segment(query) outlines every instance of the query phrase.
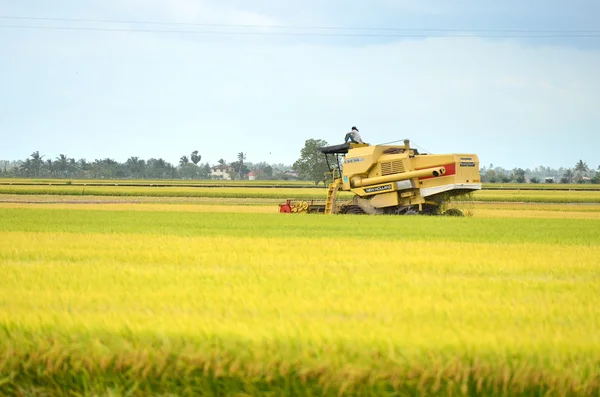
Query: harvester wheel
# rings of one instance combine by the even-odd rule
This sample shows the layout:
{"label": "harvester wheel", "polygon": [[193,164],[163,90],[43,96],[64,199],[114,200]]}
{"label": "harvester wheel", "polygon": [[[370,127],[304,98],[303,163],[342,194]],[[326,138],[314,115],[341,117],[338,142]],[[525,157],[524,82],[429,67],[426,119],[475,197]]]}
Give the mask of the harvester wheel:
{"label": "harvester wheel", "polygon": [[438,205],[432,204],[424,204],[422,208],[422,214],[431,216],[440,214],[440,208]]}
{"label": "harvester wheel", "polygon": [[458,209],[454,208],[450,208],[443,213],[444,216],[451,216],[460,217],[464,217],[464,215],[462,211]]}
{"label": "harvester wheel", "polygon": [[406,207],[399,209],[396,210],[395,214],[398,215],[418,215],[419,213],[419,211],[415,209],[408,207],[409,208]]}
{"label": "harvester wheel", "polygon": [[364,210],[360,207],[357,205],[348,205],[341,208],[340,213],[345,214],[366,214]]}

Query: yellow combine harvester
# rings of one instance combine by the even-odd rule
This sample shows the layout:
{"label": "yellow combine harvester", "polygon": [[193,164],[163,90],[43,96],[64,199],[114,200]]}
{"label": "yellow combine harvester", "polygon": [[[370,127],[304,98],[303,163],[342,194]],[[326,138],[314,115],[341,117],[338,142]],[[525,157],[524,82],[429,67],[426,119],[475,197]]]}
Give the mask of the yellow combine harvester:
{"label": "yellow combine harvester", "polygon": [[[305,202],[297,202],[293,204],[290,200],[280,206],[280,213],[299,212],[335,214],[390,214],[405,215],[418,214],[463,216],[459,209],[444,209],[444,205],[453,197],[462,196],[481,189],[478,157],[474,154],[419,154],[417,149],[410,148],[410,142],[405,140],[404,145],[392,146],[349,143],[319,148],[326,157],[329,165],[331,178],[325,203]],[[347,191],[355,194],[352,200],[338,203],[337,196],[338,191]],[[330,163],[330,154],[336,158],[335,165]]]}

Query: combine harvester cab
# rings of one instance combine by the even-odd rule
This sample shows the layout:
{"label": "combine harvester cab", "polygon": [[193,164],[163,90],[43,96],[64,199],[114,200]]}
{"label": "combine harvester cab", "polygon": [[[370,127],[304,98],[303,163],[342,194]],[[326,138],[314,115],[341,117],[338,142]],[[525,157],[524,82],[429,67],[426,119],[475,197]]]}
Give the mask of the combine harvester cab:
{"label": "combine harvester cab", "polygon": [[[364,214],[389,214],[406,215],[417,214],[462,216],[458,209],[444,210],[445,204],[453,198],[466,195],[481,188],[478,156],[474,154],[420,154],[416,149],[410,148],[410,143],[407,139],[402,146],[356,144],[350,143],[319,148],[326,157],[333,179],[329,185],[325,205],[308,204],[303,212],[323,212],[327,214],[341,213]],[[337,194],[339,190],[355,193],[352,200],[337,204]],[[336,158],[333,165],[330,159],[331,154]]]}

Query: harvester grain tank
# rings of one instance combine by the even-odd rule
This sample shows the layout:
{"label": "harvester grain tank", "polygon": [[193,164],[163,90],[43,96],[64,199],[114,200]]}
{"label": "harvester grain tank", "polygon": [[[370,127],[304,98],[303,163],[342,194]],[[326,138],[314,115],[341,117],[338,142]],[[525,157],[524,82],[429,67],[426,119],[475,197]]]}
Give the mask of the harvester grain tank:
{"label": "harvester grain tank", "polygon": [[[478,157],[474,154],[420,154],[417,149],[411,148],[409,140],[405,140],[403,145],[375,145],[348,143],[320,148],[330,166],[330,177],[325,203],[319,203],[302,201],[294,203],[290,200],[280,206],[280,212],[300,212],[334,214],[395,214],[399,215],[418,214],[441,215],[463,215],[458,209],[445,210],[445,204],[453,198],[466,195],[481,188]],[[337,197],[339,191],[354,193],[353,199],[339,203]]]}

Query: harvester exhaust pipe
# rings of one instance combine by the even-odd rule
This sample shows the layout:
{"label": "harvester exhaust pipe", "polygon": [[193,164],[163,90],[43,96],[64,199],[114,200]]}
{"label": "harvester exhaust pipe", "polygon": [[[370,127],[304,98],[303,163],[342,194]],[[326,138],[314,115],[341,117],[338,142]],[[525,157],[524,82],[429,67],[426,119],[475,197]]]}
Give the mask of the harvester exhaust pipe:
{"label": "harvester exhaust pipe", "polygon": [[362,179],[364,178],[358,176],[351,178],[351,187],[361,187],[383,183],[392,182],[396,182],[416,178],[429,177],[431,176],[436,177],[444,175],[446,171],[445,167],[437,167],[413,171],[409,172],[392,174],[389,175]]}

